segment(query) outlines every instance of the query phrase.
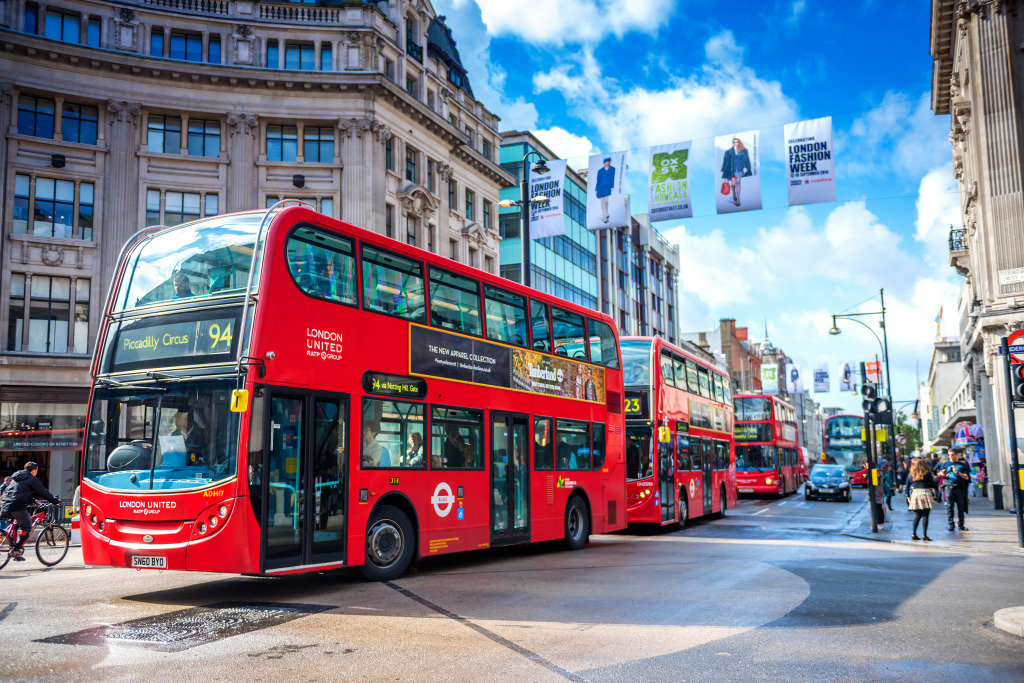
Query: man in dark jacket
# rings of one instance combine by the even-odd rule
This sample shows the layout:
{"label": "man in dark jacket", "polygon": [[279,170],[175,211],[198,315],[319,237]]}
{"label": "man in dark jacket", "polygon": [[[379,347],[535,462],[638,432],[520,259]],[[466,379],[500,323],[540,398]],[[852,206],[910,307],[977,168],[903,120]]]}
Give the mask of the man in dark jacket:
{"label": "man in dark jacket", "polygon": [[12,482],[6,490],[0,503],[0,518],[11,517],[16,522],[19,534],[9,554],[15,560],[23,560],[23,547],[29,535],[31,524],[31,519],[27,509],[34,501],[35,497],[42,497],[54,504],[59,504],[59,499],[48,491],[36,477],[38,470],[38,464],[32,461],[25,463],[25,469],[14,473],[12,477]]}
{"label": "man in dark jacket", "polygon": [[949,462],[944,465],[945,483],[947,487],[947,507],[949,531],[954,531],[954,507],[957,507],[959,528],[962,532],[968,530],[965,526],[965,516],[967,505],[967,492],[970,481],[971,468],[967,463],[961,460],[961,453],[959,449],[950,449],[949,454]]}

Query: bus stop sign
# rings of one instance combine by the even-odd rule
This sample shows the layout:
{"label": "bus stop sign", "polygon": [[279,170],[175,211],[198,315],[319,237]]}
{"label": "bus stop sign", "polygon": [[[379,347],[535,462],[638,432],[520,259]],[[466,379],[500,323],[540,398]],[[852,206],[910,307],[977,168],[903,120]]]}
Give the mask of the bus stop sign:
{"label": "bus stop sign", "polygon": [[1009,335],[1007,340],[1009,348],[1010,358],[1011,362],[1016,363],[1024,363],[1024,329],[1020,329],[1013,332]]}

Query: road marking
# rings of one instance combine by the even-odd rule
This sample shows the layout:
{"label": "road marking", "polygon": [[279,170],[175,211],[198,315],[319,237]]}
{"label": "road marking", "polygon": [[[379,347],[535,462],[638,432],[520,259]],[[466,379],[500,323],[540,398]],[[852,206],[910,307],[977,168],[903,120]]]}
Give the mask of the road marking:
{"label": "road marking", "polygon": [[12,602],[7,605],[3,610],[0,610],[0,622],[2,622],[5,618],[11,614],[18,603],[16,602]]}
{"label": "road marking", "polygon": [[765,513],[769,511],[767,507],[756,512],[752,513],[751,517],[752,516],[760,515]]}
{"label": "road marking", "polygon": [[582,682],[587,680],[554,664],[543,657],[479,625],[468,619],[439,606],[405,588],[388,581],[382,582],[407,597],[440,614],[456,621],[474,630],[493,641],[511,650],[544,667],[568,680]]}

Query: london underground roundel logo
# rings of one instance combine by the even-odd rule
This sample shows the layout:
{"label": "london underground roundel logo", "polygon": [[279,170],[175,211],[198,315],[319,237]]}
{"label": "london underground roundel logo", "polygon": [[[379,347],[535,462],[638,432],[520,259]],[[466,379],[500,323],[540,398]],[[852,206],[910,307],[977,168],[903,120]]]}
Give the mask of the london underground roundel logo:
{"label": "london underground roundel logo", "polygon": [[689,491],[690,497],[694,497],[696,488],[695,484],[695,480],[691,479],[689,486]]}
{"label": "london underground roundel logo", "polygon": [[437,515],[442,518],[447,516],[451,511],[454,501],[454,497],[452,494],[452,490],[447,483],[441,482],[437,486],[431,499],[431,502]]}

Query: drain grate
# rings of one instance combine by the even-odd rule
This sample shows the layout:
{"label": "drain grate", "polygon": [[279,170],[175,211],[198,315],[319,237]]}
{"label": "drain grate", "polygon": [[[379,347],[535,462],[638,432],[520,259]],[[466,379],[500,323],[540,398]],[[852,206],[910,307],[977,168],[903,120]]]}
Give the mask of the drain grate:
{"label": "drain grate", "polygon": [[42,643],[105,646],[113,644],[132,645],[152,650],[175,652],[234,636],[286,623],[306,615],[331,610],[331,606],[303,604],[269,603],[244,603],[226,602],[203,607],[195,607],[155,616],[136,619],[113,625],[97,627],[34,641]]}

